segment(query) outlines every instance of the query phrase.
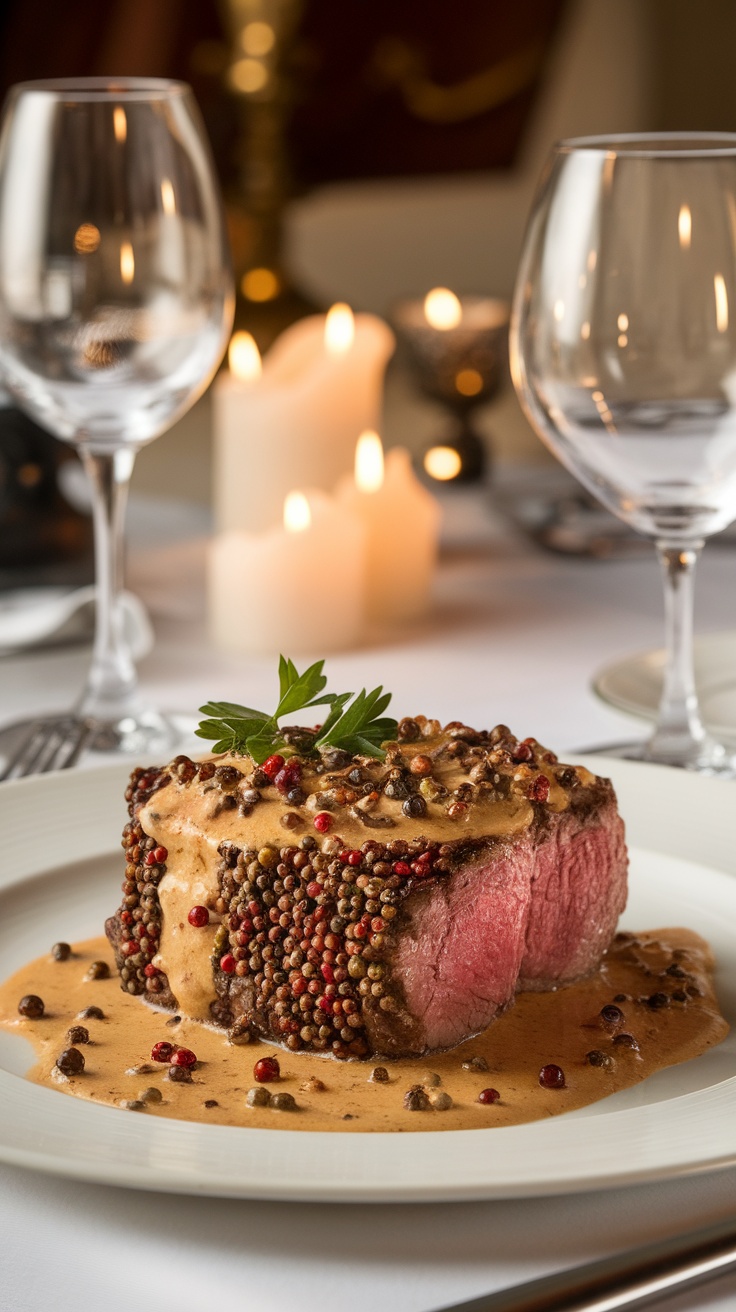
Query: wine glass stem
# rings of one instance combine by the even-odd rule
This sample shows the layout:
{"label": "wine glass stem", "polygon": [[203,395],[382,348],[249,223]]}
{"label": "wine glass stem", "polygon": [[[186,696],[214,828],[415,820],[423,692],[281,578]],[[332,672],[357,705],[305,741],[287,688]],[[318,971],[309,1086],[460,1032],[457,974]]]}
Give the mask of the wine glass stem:
{"label": "wine glass stem", "polygon": [[136,672],[124,630],[123,612],[120,603],[123,574],[123,528],[126,503],[135,454],[131,448],[125,447],[102,453],[82,448],[80,454],[90,482],[93,495],[96,589],[96,619],[93,655],[86,683],[77,707],[78,713],[102,720],[115,722],[132,710],[137,686]]}
{"label": "wine glass stem", "polygon": [[656,544],[663,572],[665,589],[666,655],[663,691],[659,709],[657,728],[647,746],[647,755],[652,759],[677,763],[695,761],[702,752],[706,736],[700,715],[694,677],[693,652],[693,605],[695,568],[704,543],[701,539],[685,546],[658,539]]}

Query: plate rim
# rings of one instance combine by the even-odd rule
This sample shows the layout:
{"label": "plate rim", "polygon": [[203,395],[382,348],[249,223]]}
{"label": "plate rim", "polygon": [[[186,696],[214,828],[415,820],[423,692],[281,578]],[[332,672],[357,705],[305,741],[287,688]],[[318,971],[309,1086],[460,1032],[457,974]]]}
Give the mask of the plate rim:
{"label": "plate rim", "polygon": [[[542,1196],[611,1188],[724,1169],[736,1163],[736,1123],[728,1142],[666,1161],[637,1158],[640,1163],[589,1167],[587,1159],[563,1175],[521,1173],[493,1179],[493,1169],[478,1178],[475,1163],[467,1159],[468,1174],[433,1179],[424,1167],[412,1178],[422,1155],[429,1158],[439,1143],[457,1147],[456,1159],[466,1158],[472,1142],[474,1159],[485,1157],[485,1147],[505,1148],[520,1139],[522,1148],[534,1155],[534,1143],[564,1124],[565,1116],[510,1127],[397,1134],[308,1132],[217,1126],[171,1119],[122,1117],[118,1109],[71,1098],[0,1069],[0,1095],[6,1098],[7,1111],[0,1132],[0,1161],[79,1180],[174,1193],[269,1200],[332,1202],[442,1202]],[[121,788],[130,768],[127,764],[102,767],[94,773],[68,772],[9,782],[0,789],[0,828],[10,820],[10,854],[0,874],[0,893],[60,865],[43,856],[43,843],[34,844],[32,853],[18,850],[29,813],[40,812],[49,830],[63,818],[64,861],[109,856],[116,850],[124,813]],[[734,784],[645,764],[576,757],[613,776],[619,794],[653,793],[693,794],[709,798],[714,815],[722,814],[727,796],[732,805]],[[618,1128],[644,1127],[654,1108],[664,1120],[676,1122],[680,1111],[687,1121],[691,1103],[717,1116],[736,1088],[736,1075],[709,1087],[641,1107],[619,1109],[576,1122],[576,1139],[582,1147],[594,1128],[618,1118]],[[75,1122],[91,1124],[90,1108],[103,1145],[119,1129],[157,1164],[146,1169],[137,1161],[129,1167],[109,1156],[80,1158],[45,1144],[49,1109],[52,1122],[63,1121],[72,1136],[80,1132]],[[226,1179],[197,1159],[208,1148],[227,1151],[234,1138],[244,1145],[243,1130],[254,1152],[242,1154],[252,1159],[259,1177]],[[40,1146],[12,1142],[12,1115],[34,1114],[38,1105]],[[263,1166],[285,1156],[309,1163],[310,1155],[323,1169],[304,1172],[301,1179],[269,1174]],[[656,841],[658,826],[649,835],[639,816],[636,847],[683,861],[675,834],[668,854]],[[694,863],[722,880],[736,874],[736,855],[725,842],[714,864]],[[395,1169],[389,1181],[367,1175],[362,1157],[370,1144],[373,1158],[389,1157]],[[88,803],[90,790],[101,804],[90,827],[82,827],[73,807],[83,799]],[[185,1146],[191,1150],[193,1165],[179,1169],[176,1156]],[[80,850],[68,852],[70,839]],[[401,1165],[410,1173],[401,1180]],[[350,1177],[351,1160],[358,1174]]]}

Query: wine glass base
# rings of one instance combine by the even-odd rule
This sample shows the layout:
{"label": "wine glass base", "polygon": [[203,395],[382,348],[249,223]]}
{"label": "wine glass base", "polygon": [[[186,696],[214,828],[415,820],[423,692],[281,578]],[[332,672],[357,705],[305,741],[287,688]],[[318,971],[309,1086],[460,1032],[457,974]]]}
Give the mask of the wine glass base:
{"label": "wine glass base", "polygon": [[600,755],[613,758],[667,766],[673,768],[684,769],[707,775],[723,778],[736,778],[736,756],[723,746],[709,741],[703,745],[702,752],[690,759],[674,759],[662,756],[651,750],[648,739],[632,741],[598,744],[582,749],[583,754]]}

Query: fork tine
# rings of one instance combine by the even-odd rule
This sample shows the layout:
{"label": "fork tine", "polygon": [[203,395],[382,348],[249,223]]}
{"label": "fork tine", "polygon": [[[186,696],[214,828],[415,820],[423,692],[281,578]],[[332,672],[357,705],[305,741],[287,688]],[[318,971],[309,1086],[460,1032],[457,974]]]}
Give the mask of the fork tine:
{"label": "fork tine", "polygon": [[47,718],[35,723],[7,762],[0,775],[0,781],[69,768],[75,764],[93,729],[92,721],[78,719],[74,716],[67,715]]}
{"label": "fork tine", "polygon": [[49,731],[49,721],[39,721],[32,726],[8,760],[0,776],[0,781],[4,781],[13,777],[22,777],[33,772],[36,762],[46,743]]}
{"label": "fork tine", "polygon": [[66,737],[61,745],[53,768],[59,770],[68,769],[75,765],[93,731],[93,723],[89,720],[72,721],[72,730]]}
{"label": "fork tine", "polygon": [[54,764],[58,753],[61,749],[64,741],[65,720],[59,720],[49,725],[41,748],[38,752],[32,770],[28,772],[37,774],[49,772],[54,769]]}

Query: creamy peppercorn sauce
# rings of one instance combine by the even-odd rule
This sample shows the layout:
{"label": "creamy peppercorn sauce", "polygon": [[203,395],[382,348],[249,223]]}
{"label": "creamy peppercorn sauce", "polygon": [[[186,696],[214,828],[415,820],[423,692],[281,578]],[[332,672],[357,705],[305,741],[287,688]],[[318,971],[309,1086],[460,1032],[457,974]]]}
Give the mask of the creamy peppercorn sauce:
{"label": "creamy peppercorn sauce", "polygon": [[[593,976],[554,992],[518,994],[514,1005],[483,1034],[450,1051],[421,1059],[344,1061],[307,1052],[291,1053],[261,1040],[235,1047],[221,1030],[142,1005],[140,998],[122,992],[105,938],[78,944],[65,962],[46,955],[23,967],[0,987],[0,1024],[30,1041],[39,1055],[27,1078],[76,1097],[117,1107],[132,1102],[138,1107],[126,1113],[247,1127],[346,1132],[468,1130],[528,1122],[580,1108],[636,1083],[660,1069],[695,1058],[723,1040],[729,1028],[719,1010],[712,983],[713,958],[707,943],[688,929],[665,929],[635,935],[619,933]],[[256,1087],[293,1095],[297,1108],[286,1111],[246,1103],[255,1063],[264,1056],[278,1057],[279,1081]],[[152,1045],[162,1041],[190,1049],[198,1059],[189,1083],[169,1081],[169,1065],[151,1061]],[[66,1034],[74,1023],[86,1026],[90,1042],[76,1045],[86,1064],[82,1074],[63,1076],[55,1060],[70,1045]],[[403,1099],[414,1086],[449,1095],[452,1105],[440,1111],[420,1097],[424,1110],[407,1110]],[[34,1021],[18,1014],[18,1002],[27,993],[41,996],[45,1015]],[[554,1062],[564,1073],[564,1088],[540,1087],[540,1069]],[[113,973],[109,979],[84,979],[91,961],[107,961]],[[91,1004],[103,1010],[103,1019],[78,1018]],[[494,1102],[479,1103],[479,1093],[491,1087],[500,1095]],[[385,1083],[370,1078],[377,1064],[389,1074]],[[162,1100],[143,1102],[141,1095],[153,1088]],[[612,1006],[619,1014],[607,1019],[600,1012]]]}
{"label": "creamy peppercorn sauce", "polygon": [[[295,811],[274,788],[266,789],[250,816],[242,817],[234,810],[220,810],[222,794],[218,789],[193,786],[183,790],[175,781],[158,790],[140,812],[139,819],[145,833],[167,849],[166,873],[157,888],[162,916],[162,933],[153,965],[165,974],[181,1012],[192,1018],[207,1019],[216,996],[212,966],[216,924],[194,929],[187,920],[192,905],[212,906],[218,896],[219,844],[224,840],[251,849],[300,839],[311,817],[307,808],[298,808],[306,819],[293,838],[281,824],[283,814]],[[385,839],[415,838],[418,831],[431,842],[443,843],[476,838],[509,838],[527,829],[535,818],[531,801],[521,789],[502,800],[475,800],[459,817],[448,818],[445,801],[427,804],[426,814],[418,821],[403,814],[402,801],[380,794],[374,814],[391,818],[391,829],[382,832]],[[467,770],[438,754],[448,739],[441,734],[420,744],[433,761],[433,778],[449,793],[468,780]],[[341,807],[335,817],[335,829],[345,847],[359,847],[369,837],[381,837],[382,831],[367,828],[350,814],[349,808]],[[569,795],[549,770],[550,790],[546,806],[550,812],[561,812],[569,806]],[[304,767],[303,792],[319,797],[326,779]],[[219,766],[233,766],[248,775],[254,763],[242,756],[214,758]],[[599,783],[594,775],[582,767],[574,767],[579,788],[589,788]],[[409,759],[417,753],[417,743],[403,747],[401,755]],[[365,772],[384,770],[382,766],[368,766]]]}

